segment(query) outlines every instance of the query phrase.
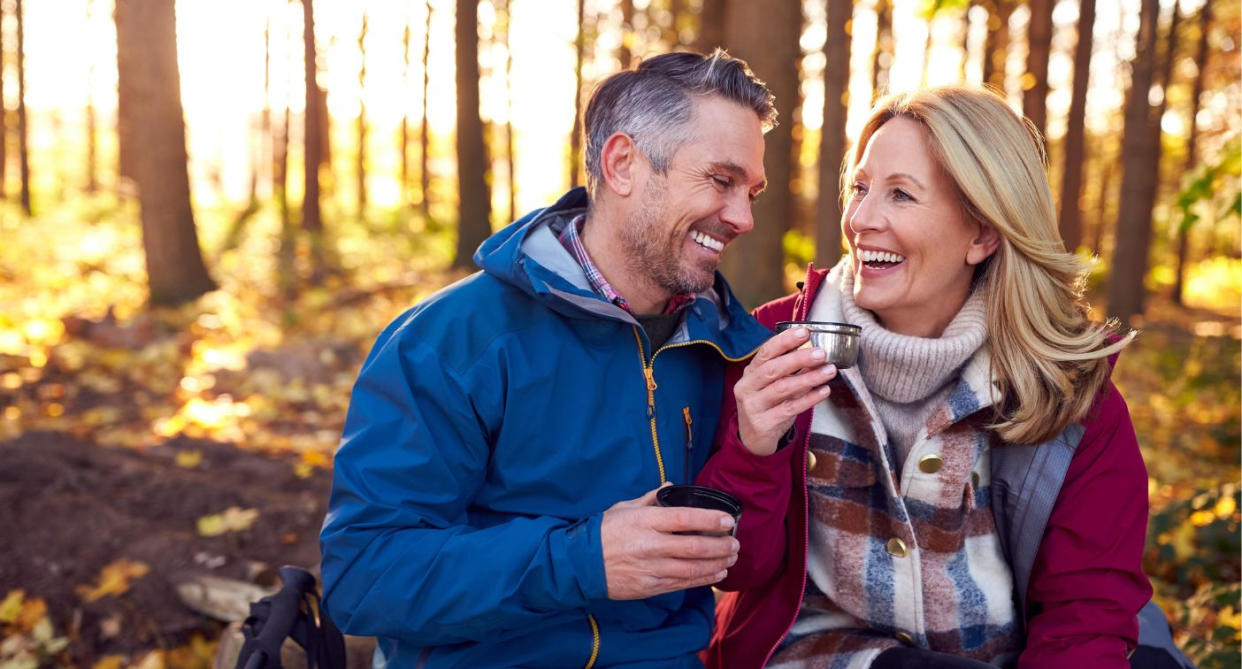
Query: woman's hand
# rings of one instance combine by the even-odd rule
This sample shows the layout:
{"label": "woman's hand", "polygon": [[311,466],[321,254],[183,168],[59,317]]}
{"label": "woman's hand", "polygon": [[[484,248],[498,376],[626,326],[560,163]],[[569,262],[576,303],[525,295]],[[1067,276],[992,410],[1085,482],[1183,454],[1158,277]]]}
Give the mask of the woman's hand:
{"label": "woman's hand", "polygon": [[799,348],[809,340],[809,331],[802,327],[793,327],[772,337],[758,350],[734,388],[738,411],[738,433],[744,446],[755,455],[768,455],[776,451],[780,437],[788,431],[798,416],[829,395],[828,382],[838,374],[835,365],[825,364],[826,353],[815,347]]}

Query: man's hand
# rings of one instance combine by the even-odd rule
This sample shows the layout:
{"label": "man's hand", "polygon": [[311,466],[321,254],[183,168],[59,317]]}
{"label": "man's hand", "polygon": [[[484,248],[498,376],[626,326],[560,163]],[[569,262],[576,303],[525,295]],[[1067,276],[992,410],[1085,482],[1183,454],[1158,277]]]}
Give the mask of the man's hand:
{"label": "man's hand", "polygon": [[772,337],[758,350],[734,388],[738,411],[738,433],[744,446],[757,455],[769,455],[776,450],[780,437],[790,428],[798,416],[829,395],[828,382],[838,374],[834,365],[824,363],[827,355],[819,348],[799,348],[809,340],[809,331],[803,327],[793,327]]}
{"label": "man's hand", "polygon": [[[713,584],[723,579],[727,570],[737,559],[738,541],[728,534],[735,523],[728,513],[705,509],[655,506],[656,489],[637,499],[620,502],[605,511],[600,527],[609,599],[620,600],[641,599],[669,592]],[[722,537],[679,535],[673,532],[723,533]]]}

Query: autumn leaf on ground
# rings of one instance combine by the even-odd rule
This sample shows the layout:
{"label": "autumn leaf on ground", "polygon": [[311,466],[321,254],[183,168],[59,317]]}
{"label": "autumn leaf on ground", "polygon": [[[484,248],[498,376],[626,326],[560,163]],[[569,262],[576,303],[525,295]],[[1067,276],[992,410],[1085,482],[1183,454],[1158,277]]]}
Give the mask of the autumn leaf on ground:
{"label": "autumn leaf on ground", "polygon": [[250,528],[259,517],[259,509],[244,509],[237,507],[229,507],[224,512],[201,517],[197,522],[197,530],[200,535],[206,537],[218,536],[226,533],[246,530]]}
{"label": "autumn leaf on ground", "polygon": [[78,586],[75,590],[85,603],[92,603],[107,596],[124,594],[131,586],[132,581],[139,579],[146,575],[149,570],[148,564],[138,561],[132,561],[122,558],[113,561],[102,569],[97,579],[97,585],[93,586],[83,585]]}

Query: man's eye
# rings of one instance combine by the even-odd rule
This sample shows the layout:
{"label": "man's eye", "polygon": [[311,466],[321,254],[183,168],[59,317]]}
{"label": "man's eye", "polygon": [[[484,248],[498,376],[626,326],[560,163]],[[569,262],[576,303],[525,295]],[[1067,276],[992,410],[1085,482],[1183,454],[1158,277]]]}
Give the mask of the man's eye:
{"label": "man's eye", "polygon": [[718,186],[722,188],[729,188],[732,184],[732,180],[724,177],[712,176],[712,181]]}

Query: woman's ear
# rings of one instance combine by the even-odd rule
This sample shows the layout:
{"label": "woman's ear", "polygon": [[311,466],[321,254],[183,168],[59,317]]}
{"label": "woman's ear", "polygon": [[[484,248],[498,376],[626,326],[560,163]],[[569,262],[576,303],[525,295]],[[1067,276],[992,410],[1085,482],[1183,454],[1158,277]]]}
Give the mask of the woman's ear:
{"label": "woman's ear", "polygon": [[991,257],[1000,244],[1000,234],[993,226],[983,223],[979,223],[979,233],[972,241],[967,251],[966,262],[970,265],[978,265]]}
{"label": "woman's ear", "polygon": [[617,132],[610,136],[605,142],[601,150],[601,168],[603,185],[618,196],[625,197],[633,192],[635,185],[635,170],[638,160],[638,152],[634,141],[628,134]]}

